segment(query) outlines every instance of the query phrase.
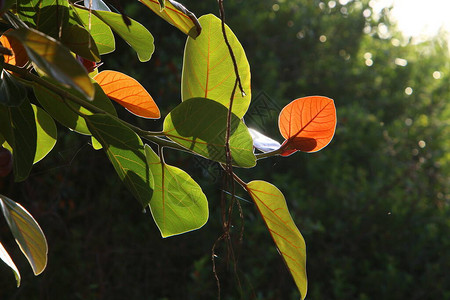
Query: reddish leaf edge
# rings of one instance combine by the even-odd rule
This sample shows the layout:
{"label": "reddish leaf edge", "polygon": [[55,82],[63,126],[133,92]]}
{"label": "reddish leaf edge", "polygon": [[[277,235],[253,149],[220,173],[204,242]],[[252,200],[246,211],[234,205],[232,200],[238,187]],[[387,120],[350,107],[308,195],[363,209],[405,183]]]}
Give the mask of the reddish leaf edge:
{"label": "reddish leaf edge", "polygon": [[[300,134],[301,131],[298,132],[290,138],[285,140],[282,144],[280,148],[276,151],[280,156],[287,157],[293,154],[298,151],[309,153],[314,153],[319,151],[323,149],[329,145],[333,139],[336,132],[337,122],[337,113],[336,115],[336,121],[334,125],[333,134],[328,143],[319,149],[315,151],[307,151],[295,148],[293,144],[293,140],[297,138],[298,134]],[[312,97],[321,97],[329,99],[333,105],[334,106],[335,106],[334,101],[333,99],[326,96],[316,95],[310,95],[312,96],[307,96],[295,99],[288,103],[285,107],[295,101],[300,99],[304,99]],[[279,117],[279,119],[281,115],[281,111]],[[335,111],[336,113],[336,109],[335,107]]]}

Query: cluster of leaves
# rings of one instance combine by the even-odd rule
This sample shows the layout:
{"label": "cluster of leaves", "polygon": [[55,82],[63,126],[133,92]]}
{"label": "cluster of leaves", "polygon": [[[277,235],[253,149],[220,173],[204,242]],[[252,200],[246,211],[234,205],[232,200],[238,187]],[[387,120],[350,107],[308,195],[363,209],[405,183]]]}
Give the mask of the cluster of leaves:
{"label": "cluster of leaves", "polygon": [[[282,110],[279,117],[279,129],[285,141],[281,144],[246,126],[243,120],[251,101],[251,73],[245,52],[234,33],[215,15],[204,15],[198,19],[184,7],[173,1],[140,0],[144,5],[188,35],[185,49],[181,87],[181,103],[165,116],[161,131],[155,132],[145,130],[119,119],[112,100],[139,117],[155,119],[160,117],[160,111],[150,95],[139,82],[125,74],[110,70],[98,72],[101,55],[113,52],[115,48],[114,31],[136,51],[139,61],[144,62],[150,59],[154,50],[153,37],[145,27],[123,14],[111,11],[112,7],[99,0],[85,1],[83,6],[67,1],[18,1],[1,2],[2,20],[10,27],[0,38],[2,54],[0,90],[0,144],[11,151],[14,158],[12,166],[15,180],[22,181],[27,178],[33,165],[45,157],[56,143],[56,121],[75,132],[92,137],[92,144],[95,149],[104,149],[121,180],[144,208],[148,206],[163,238],[199,229],[208,221],[208,201],[200,186],[183,170],[165,163],[163,149],[167,147],[198,155],[220,164],[227,172],[253,199],[299,289],[303,300],[307,291],[305,242],[289,213],[284,196],[279,189],[267,182],[258,180],[246,183],[233,172],[233,167],[250,168],[256,165],[257,160],[276,155],[288,156],[297,151],[316,152],[325,147],[333,137],[336,125],[336,113],[333,99],[317,96],[295,99]],[[42,272],[47,262],[47,244],[39,226],[23,208],[5,196],[0,195],[3,213],[19,245],[32,266],[36,275]],[[21,276],[3,246],[1,259],[14,270],[19,285]]]}

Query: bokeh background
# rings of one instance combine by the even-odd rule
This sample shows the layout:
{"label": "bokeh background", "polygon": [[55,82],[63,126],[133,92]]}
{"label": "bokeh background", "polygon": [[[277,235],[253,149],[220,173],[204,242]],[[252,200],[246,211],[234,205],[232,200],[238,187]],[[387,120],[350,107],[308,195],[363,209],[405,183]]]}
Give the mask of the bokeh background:
{"label": "bokeh background", "polygon": [[[334,99],[338,112],[338,125],[334,139],[327,148],[315,154],[297,153],[287,158],[278,157],[262,160],[253,170],[236,170],[244,180],[263,179],[273,183],[283,191],[295,221],[304,236],[307,245],[308,299],[396,299],[450,299],[450,70],[448,39],[444,33],[420,42],[404,37],[392,21],[389,8],[374,10],[373,1],[280,0],[225,1],[227,22],[243,44],[251,66],[253,103],[246,118],[246,124],[281,142],[277,124],[277,116],[282,107],[294,99],[309,95],[324,95]],[[202,229],[184,235],[162,239],[149,213],[143,213],[138,203],[120,182],[104,153],[92,149],[87,138],[60,128],[58,144],[50,156],[35,166],[29,180],[15,185],[12,176],[0,179],[0,192],[19,202],[35,216],[46,234],[49,245],[49,262],[45,273],[35,278],[17,247],[4,220],[0,217],[0,234],[2,242],[17,263],[23,277],[21,287],[16,289],[14,277],[6,265],[0,264],[0,299],[218,299],[218,288],[212,271],[211,254],[213,244],[222,233],[220,199],[223,186],[219,167],[204,160],[173,151],[167,151],[167,161],[188,171],[203,188],[209,199],[210,219]],[[240,243],[241,220],[237,214],[234,218],[233,243],[236,254],[236,265],[228,259],[226,243],[217,243],[216,260],[222,299],[299,299],[299,294],[262,221],[247,195],[238,191],[244,215],[244,236]],[[104,57],[103,69],[118,70],[138,79],[155,98],[164,115],[180,102],[180,82],[185,36],[136,1],[122,1],[128,14],[146,26],[155,37],[156,50],[150,63],[139,63],[135,54],[117,37],[117,52]],[[208,13],[218,14],[217,1],[183,1],[198,16]],[[122,111],[121,116],[147,129],[161,130],[161,121],[139,120]]]}

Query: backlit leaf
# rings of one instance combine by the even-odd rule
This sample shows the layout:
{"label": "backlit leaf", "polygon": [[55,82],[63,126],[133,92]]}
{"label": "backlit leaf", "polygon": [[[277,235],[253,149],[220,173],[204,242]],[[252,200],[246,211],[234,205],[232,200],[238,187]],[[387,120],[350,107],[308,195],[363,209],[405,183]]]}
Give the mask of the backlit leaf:
{"label": "backlit leaf", "polygon": [[80,91],[89,99],[93,98],[95,91],[87,72],[81,64],[75,59],[67,48],[54,39],[45,35],[40,32],[33,29],[21,28],[7,33],[7,35],[18,39],[24,46],[30,59],[44,72],[58,81],[68,85]]}
{"label": "backlit leaf", "polygon": [[[67,101],[71,105],[72,109],[63,101],[61,97],[38,84],[34,84],[33,88],[35,96],[44,109],[56,120],[63,125],[81,134],[90,135],[90,132],[83,118],[78,114],[74,112],[74,110],[87,115],[94,114],[91,111],[77,104]],[[104,93],[100,86],[96,83],[94,83],[95,93],[94,99],[89,103],[111,114],[116,115],[115,109],[109,98]],[[79,97],[83,98],[83,95],[72,89],[66,89],[68,93],[74,94]],[[43,78],[45,79],[50,81],[48,78]]]}
{"label": "backlit leaf", "polygon": [[141,84],[133,78],[120,72],[112,71],[102,71],[94,77],[94,78],[101,87],[107,96],[121,105],[134,114],[144,118],[160,118],[160,111],[153,99]]}
{"label": "backlit leaf", "polygon": [[145,149],[147,160],[155,181],[155,188],[149,205],[154,219],[161,233],[162,237],[168,237],[180,234],[200,228],[207,222],[209,213],[207,199],[199,185],[184,171],[174,166],[168,165],[161,161],[160,157],[146,144]]}
{"label": "backlit leaf", "polygon": [[33,104],[31,104],[34,112],[37,132],[37,142],[36,151],[33,163],[36,163],[43,159],[53,148],[56,143],[57,135],[57,129],[54,121],[52,117],[41,108]]}
{"label": "backlit leaf", "polygon": [[99,51],[96,44],[94,40],[89,33],[84,27],[77,25],[69,25],[64,27],[62,38],[62,42],[73,52],[91,61],[100,62],[100,56]]}
{"label": "backlit leaf", "polygon": [[39,275],[45,268],[47,264],[47,258],[48,248],[46,239],[39,225],[27,210],[24,209],[21,205],[2,195],[0,195],[0,205],[8,225],[16,241],[32,268],[35,275]]}
{"label": "backlit leaf", "polygon": [[0,259],[8,265],[12,270],[15,276],[17,284],[17,287],[19,287],[21,282],[21,277],[19,271],[14,263],[6,250],[2,244],[1,242],[0,245]]}
{"label": "backlit leaf", "polygon": [[68,9],[69,5],[67,0],[28,0],[24,1],[17,1],[17,13],[20,19],[35,29],[56,39],[60,39],[60,34],[68,19]]}
{"label": "backlit leaf", "polygon": [[100,114],[86,116],[86,121],[92,134],[101,144],[111,162],[120,178],[135,197],[141,204],[144,207],[149,204],[153,194],[154,182],[153,176],[148,166],[142,141],[136,133],[118,121],[106,115]]}
{"label": "backlit leaf", "polygon": [[268,229],[291,274],[301,294],[301,299],[305,298],[307,291],[306,260],[306,247],[305,242],[300,232],[293,221],[291,216],[288,210],[284,196],[278,188],[271,184],[263,181],[253,181],[247,184],[246,189],[252,198],[265,222]]}
{"label": "backlit leaf", "polygon": [[[225,141],[228,109],[216,101],[203,98],[193,98],[183,102],[170,112],[164,120],[163,129],[165,135],[175,142],[192,151],[211,160],[226,163],[226,152]],[[237,116],[233,114],[231,120],[231,127],[230,146],[233,165],[247,168],[252,167],[256,164],[256,160],[253,150],[253,145],[251,136],[246,126]]]}
{"label": "backlit leaf", "polygon": [[13,52],[13,56],[5,55],[4,58],[4,62],[7,63],[20,67],[22,67],[27,63],[29,59],[25,49],[16,39],[6,36],[5,34],[14,30],[10,29],[7,29],[1,37],[0,35],[0,42],[2,46],[9,49]]}
{"label": "backlit leaf", "polygon": [[334,136],[336,125],[336,111],[334,101],[330,98],[319,96],[311,96],[297,99],[285,106],[281,112],[279,118],[279,128],[282,135],[286,140],[283,144],[284,151],[281,155],[289,155],[298,150],[306,152],[316,152],[327,146]]}
{"label": "backlit leaf", "polygon": [[125,24],[121,14],[105,11],[93,11],[91,12],[106,24],[132,47],[136,52],[140,61],[143,62],[149,61],[154,51],[154,39],[151,33],[142,25],[136,21],[130,18],[131,23],[130,27]]}
{"label": "backlit leaf", "polygon": [[91,35],[95,42],[97,46],[98,50],[101,55],[110,53],[115,50],[115,41],[113,33],[110,27],[101,20],[96,16],[94,14],[90,14],[88,10],[71,7],[70,11],[74,19],[75,18],[79,18],[82,23]]}
{"label": "backlit leaf", "polygon": [[138,0],[144,4],[152,10],[159,16],[165,20],[172,25],[176,27],[184,33],[188,35],[193,38],[195,38],[200,35],[202,29],[195,15],[178,2],[169,0],[165,1],[157,0]]}
{"label": "backlit leaf", "polygon": [[[230,54],[222,33],[221,20],[212,14],[208,14],[199,18],[203,30],[202,35],[195,39],[189,37],[185,47],[182,78],[182,100],[198,97],[208,98],[217,101],[228,108],[236,77],[234,67]],[[232,31],[226,26],[227,36],[234,53],[244,91],[246,95],[243,97],[238,87],[234,95],[234,101],[232,110],[240,119],[244,116],[250,104],[251,98],[250,67],[242,46]]]}
{"label": "backlit leaf", "polygon": [[31,170],[35,156],[37,139],[36,134],[36,127],[33,110],[27,98],[19,107],[7,107],[0,105],[0,133],[3,135],[10,146],[14,157],[13,164],[14,177],[17,182],[25,180],[28,176]]}

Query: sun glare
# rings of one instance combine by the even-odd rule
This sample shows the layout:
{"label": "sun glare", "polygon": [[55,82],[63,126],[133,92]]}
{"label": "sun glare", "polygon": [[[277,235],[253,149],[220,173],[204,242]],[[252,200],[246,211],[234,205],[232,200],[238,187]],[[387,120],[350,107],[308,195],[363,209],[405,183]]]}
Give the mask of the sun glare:
{"label": "sun glare", "polygon": [[450,32],[450,19],[449,15],[450,9],[450,0],[429,0],[425,1],[421,0],[372,0],[371,3],[375,11],[379,11],[383,8],[393,5],[393,8],[391,12],[393,19],[397,22],[398,28],[406,37],[413,37],[417,39],[422,40],[432,37],[438,34],[441,29]]}

